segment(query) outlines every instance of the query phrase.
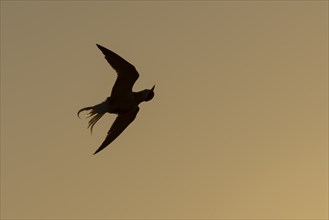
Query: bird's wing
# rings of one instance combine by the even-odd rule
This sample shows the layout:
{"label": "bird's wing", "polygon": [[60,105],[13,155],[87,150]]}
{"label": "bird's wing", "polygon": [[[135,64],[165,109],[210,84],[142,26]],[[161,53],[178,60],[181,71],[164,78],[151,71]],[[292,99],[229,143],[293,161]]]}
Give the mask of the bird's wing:
{"label": "bird's wing", "polygon": [[116,119],[108,132],[108,133],[105,140],[104,141],[94,154],[95,154],[102,150],[103,149],[115,140],[128,126],[135,118],[139,110],[139,107],[137,107],[137,108],[130,112],[125,114],[122,114],[118,115]]}
{"label": "bird's wing", "polygon": [[118,97],[125,93],[130,93],[132,92],[132,88],[137,79],[138,79],[139,75],[135,67],[131,64],[115,53],[108,49],[97,44],[96,43],[97,46],[102,52],[105,56],[105,58],[111,66],[117,73],[117,79],[113,87],[111,95],[113,98]]}

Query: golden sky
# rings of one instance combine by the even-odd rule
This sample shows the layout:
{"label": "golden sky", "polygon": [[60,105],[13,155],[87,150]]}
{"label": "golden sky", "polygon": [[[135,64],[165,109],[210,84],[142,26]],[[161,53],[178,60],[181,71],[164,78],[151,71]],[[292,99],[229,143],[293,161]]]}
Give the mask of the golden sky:
{"label": "golden sky", "polygon": [[[328,219],[328,1],[74,1],[1,1],[1,218],[6,219],[103,219],[128,218],[153,219],[157,218],[232,219]],[[87,129],[87,119],[77,119],[76,113],[80,108],[100,103],[109,95],[116,76],[97,47],[96,43],[111,49],[136,66],[140,76],[133,90],[138,91],[156,85],[154,100],[140,105],[141,109],[135,121],[112,144],[97,155],[92,155],[102,142],[116,115],[106,115],[95,127],[92,136]]]}

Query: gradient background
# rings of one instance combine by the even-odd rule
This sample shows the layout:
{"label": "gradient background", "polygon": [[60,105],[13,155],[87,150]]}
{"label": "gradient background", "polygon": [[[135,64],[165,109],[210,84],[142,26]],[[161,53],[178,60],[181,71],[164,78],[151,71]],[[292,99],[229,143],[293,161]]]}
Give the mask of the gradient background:
{"label": "gradient background", "polygon": [[[291,219],[326,219],[328,215],[328,9],[328,1],[223,1],[193,2],[73,1],[1,1],[1,215],[3,219],[94,218],[207,218],[226,219],[230,218]],[[135,92],[156,85],[156,95],[152,102],[141,104],[141,110],[133,124],[109,147],[97,155],[91,155],[100,144],[114,119],[114,115],[107,115],[95,127],[93,135],[86,129],[88,120],[80,120],[75,116],[78,109],[101,102],[109,95],[116,76],[97,47],[96,42],[113,50],[135,65],[141,75],[134,88]]]}

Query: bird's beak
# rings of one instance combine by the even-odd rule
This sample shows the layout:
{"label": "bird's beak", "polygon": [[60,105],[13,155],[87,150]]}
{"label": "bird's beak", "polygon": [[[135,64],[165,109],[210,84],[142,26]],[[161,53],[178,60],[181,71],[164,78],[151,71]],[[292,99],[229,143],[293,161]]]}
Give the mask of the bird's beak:
{"label": "bird's beak", "polygon": [[156,85],[154,85],[151,90],[152,92],[154,90],[155,86]]}

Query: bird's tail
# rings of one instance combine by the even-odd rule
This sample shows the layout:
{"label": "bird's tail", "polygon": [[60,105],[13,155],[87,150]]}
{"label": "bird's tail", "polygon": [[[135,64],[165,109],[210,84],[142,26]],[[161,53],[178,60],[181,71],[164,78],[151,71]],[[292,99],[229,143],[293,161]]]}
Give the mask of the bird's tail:
{"label": "bird's tail", "polygon": [[79,114],[83,111],[91,111],[87,114],[87,118],[91,118],[90,119],[88,123],[88,129],[89,127],[92,133],[92,131],[94,126],[97,122],[107,111],[108,107],[108,103],[106,101],[91,107],[86,107],[79,110],[77,114],[79,118],[80,118]]}

